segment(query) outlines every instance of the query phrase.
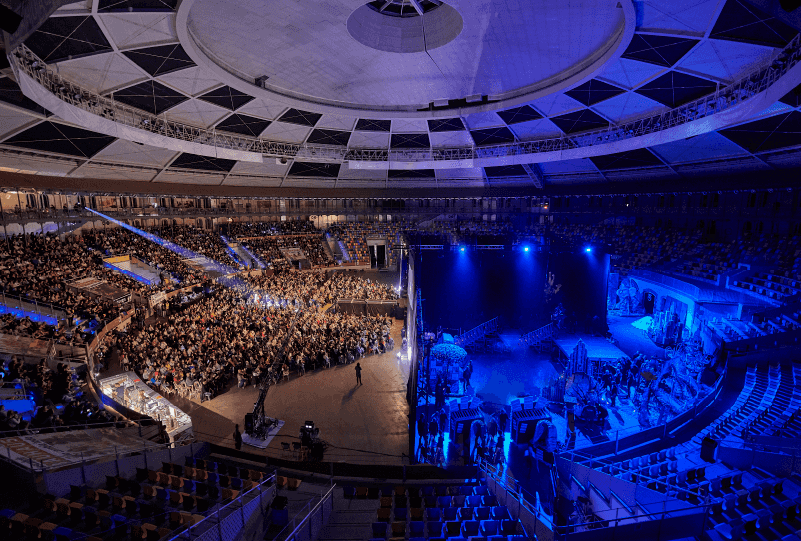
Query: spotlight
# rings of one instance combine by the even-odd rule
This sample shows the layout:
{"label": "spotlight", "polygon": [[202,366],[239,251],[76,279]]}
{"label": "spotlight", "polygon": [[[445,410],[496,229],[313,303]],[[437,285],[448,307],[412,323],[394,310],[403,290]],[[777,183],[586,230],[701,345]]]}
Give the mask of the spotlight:
{"label": "spotlight", "polygon": [[590,253],[592,252],[592,248],[590,247],[586,247],[585,250],[585,252]]}
{"label": "spotlight", "polygon": [[529,251],[529,247],[527,246],[524,247],[524,252],[528,252]]}
{"label": "spotlight", "polygon": [[460,252],[465,252],[465,247],[463,246],[460,247]]}

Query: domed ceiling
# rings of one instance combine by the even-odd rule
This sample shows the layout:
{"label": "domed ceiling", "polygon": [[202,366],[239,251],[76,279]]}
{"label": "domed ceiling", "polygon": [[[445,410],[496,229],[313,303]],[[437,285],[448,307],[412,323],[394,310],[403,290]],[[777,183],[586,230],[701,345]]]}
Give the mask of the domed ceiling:
{"label": "domed ceiling", "polygon": [[[372,5],[349,1],[297,2],[187,0],[186,24],[178,28],[178,0],[86,0],[59,9],[24,43],[62,76],[122,103],[187,124],[279,141],[360,148],[409,149],[529,141],[600,128],[671,108],[704,96],[767,63],[798,33],[789,20],[746,0],[648,0],[633,3],[635,25],[627,42],[609,51],[624,25],[615,2],[534,2],[540,10],[526,9],[532,2],[486,1],[417,2],[423,14],[403,16],[410,4],[401,0]],[[523,166],[405,171],[367,171],[348,168],[347,164],[297,161],[252,163],[180,153],[95,133],[57,118],[22,94],[8,66],[0,79],[0,165],[4,169],[80,177],[237,186],[346,188],[551,186],[646,179],[690,178],[713,171],[748,170],[769,172],[799,165],[801,138],[800,86],[743,124],[684,140],[617,154]],[[452,7],[459,15],[462,30],[443,29],[442,45],[419,52],[387,52],[361,43],[347,23],[358,10],[369,9],[372,17],[413,21],[416,25]],[[247,79],[256,74],[267,76],[263,89]],[[602,66],[594,65],[599,48],[610,55]],[[183,42],[191,33],[197,50],[188,51]],[[548,86],[568,85],[549,94]]]}

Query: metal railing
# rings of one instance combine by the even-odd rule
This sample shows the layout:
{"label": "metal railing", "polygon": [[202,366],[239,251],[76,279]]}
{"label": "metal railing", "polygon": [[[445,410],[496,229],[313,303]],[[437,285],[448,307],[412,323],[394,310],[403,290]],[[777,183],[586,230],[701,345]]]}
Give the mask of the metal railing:
{"label": "metal railing", "polygon": [[494,318],[472,329],[454,338],[455,344],[463,348],[482,338],[488,334],[498,331],[499,317]]}
{"label": "metal railing", "polygon": [[[273,538],[276,541],[309,541],[317,538],[320,532],[327,522],[333,508],[333,494],[336,484],[333,484],[325,494],[321,494],[319,499],[311,508],[313,500],[311,500],[298,512],[281,532]],[[319,512],[321,520],[318,522],[310,520]],[[308,528],[304,527],[308,524]]]}
{"label": "metal railing", "polygon": [[170,537],[169,540],[206,541],[226,541],[237,538],[238,534],[246,527],[250,518],[258,507],[263,514],[265,510],[262,506],[262,502],[265,496],[274,495],[276,474],[274,472],[249,490],[238,495],[235,499],[223,506],[217,508],[216,511],[181,531]]}
{"label": "metal railing", "polygon": [[547,325],[522,335],[519,340],[519,343],[531,346],[540,344],[544,340],[550,338],[554,333],[554,327],[553,323],[548,323]]}
{"label": "metal railing", "polygon": [[784,48],[773,55],[769,62],[729,85],[717,88],[715,92],[684,105],[653,115],[603,129],[539,140],[496,145],[413,149],[359,149],[324,145],[294,144],[238,135],[189,125],[169,120],[166,113],[159,116],[120,103],[109,97],[99,95],[65,79],[48,66],[23,44],[8,55],[12,67],[27,74],[59,99],[94,115],[152,133],[184,141],[212,146],[216,148],[257,153],[266,156],[342,162],[346,161],[403,162],[467,160],[541,154],[612,143],[666,130],[728,110],[766,90],[801,60],[800,36],[796,35]]}

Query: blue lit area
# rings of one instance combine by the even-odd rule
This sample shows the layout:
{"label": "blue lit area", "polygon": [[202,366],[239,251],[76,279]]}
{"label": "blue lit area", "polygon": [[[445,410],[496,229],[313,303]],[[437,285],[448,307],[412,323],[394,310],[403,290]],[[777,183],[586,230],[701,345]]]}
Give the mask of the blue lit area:
{"label": "blue lit area", "polygon": [[588,253],[591,253],[592,251],[592,247],[588,247],[590,246],[586,247],[585,247],[584,251]]}
{"label": "blue lit area", "polygon": [[244,266],[249,266],[244,262],[242,261],[240,256],[236,252],[230,245],[230,240],[224,235],[220,235],[220,237],[224,244],[225,244],[226,250],[231,258],[238,263]]}
{"label": "blue lit area", "polygon": [[112,264],[104,262],[104,267],[116,272],[123,274],[141,283],[148,285],[154,285],[159,282],[152,281],[145,277],[137,274],[125,269],[123,269]]}
{"label": "blue lit area", "polygon": [[21,319],[27,317],[36,322],[43,322],[50,325],[57,325],[59,320],[55,317],[42,314],[33,311],[6,305],[13,303],[14,299],[7,299],[7,304],[0,303],[0,314],[13,314],[16,318]]}

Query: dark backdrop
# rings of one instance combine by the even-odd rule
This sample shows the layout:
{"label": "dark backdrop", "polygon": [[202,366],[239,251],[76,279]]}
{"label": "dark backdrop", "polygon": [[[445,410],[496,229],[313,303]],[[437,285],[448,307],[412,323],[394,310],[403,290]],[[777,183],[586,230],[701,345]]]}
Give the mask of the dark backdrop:
{"label": "dark backdrop", "polygon": [[[499,315],[502,325],[527,332],[548,323],[554,307],[561,302],[569,314],[575,310],[578,320],[596,315],[606,322],[606,282],[609,265],[609,256],[596,250],[591,253],[563,251],[553,253],[513,251],[471,250],[463,251],[418,251],[416,265],[416,279],[424,300],[422,308],[426,330],[434,331],[439,326],[449,330],[468,330]],[[547,272],[553,272],[557,283],[563,284],[559,293],[546,303],[545,289]]]}

